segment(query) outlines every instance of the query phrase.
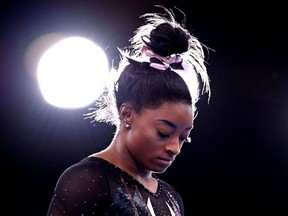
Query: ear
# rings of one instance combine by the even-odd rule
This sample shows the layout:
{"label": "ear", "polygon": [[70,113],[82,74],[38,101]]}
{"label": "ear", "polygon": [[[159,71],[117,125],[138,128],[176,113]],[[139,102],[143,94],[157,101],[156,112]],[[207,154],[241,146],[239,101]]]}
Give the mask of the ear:
{"label": "ear", "polygon": [[132,115],[133,110],[132,106],[126,103],[124,103],[120,106],[119,110],[119,113],[121,122],[124,122],[129,123]]}

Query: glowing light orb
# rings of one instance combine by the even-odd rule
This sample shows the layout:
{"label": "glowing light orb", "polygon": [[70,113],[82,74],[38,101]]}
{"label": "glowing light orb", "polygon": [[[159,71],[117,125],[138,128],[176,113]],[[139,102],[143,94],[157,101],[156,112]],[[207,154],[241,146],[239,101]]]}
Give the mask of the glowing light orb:
{"label": "glowing light orb", "polygon": [[58,42],[46,51],[40,59],[37,70],[37,76],[40,89],[44,98],[48,103],[57,107],[68,108],[76,108],[83,107],[93,102],[100,94],[104,86],[105,80],[108,74],[109,67],[107,58],[103,50],[93,42],[87,39],[79,37],[69,37]]}

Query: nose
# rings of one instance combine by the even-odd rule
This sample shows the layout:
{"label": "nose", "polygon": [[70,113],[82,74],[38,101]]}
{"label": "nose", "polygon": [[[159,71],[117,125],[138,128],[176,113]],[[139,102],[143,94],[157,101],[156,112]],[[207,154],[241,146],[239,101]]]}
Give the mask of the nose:
{"label": "nose", "polygon": [[165,148],[167,152],[168,152],[170,156],[177,156],[181,151],[182,144],[179,141],[179,139],[172,139],[174,140],[168,143],[167,144]]}

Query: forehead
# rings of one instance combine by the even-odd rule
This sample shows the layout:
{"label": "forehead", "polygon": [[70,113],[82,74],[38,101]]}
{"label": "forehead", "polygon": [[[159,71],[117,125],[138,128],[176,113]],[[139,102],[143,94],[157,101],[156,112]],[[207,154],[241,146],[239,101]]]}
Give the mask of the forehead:
{"label": "forehead", "polygon": [[141,114],[141,116],[145,118],[149,118],[152,120],[164,119],[172,122],[175,124],[183,124],[188,126],[192,126],[193,124],[193,111],[192,106],[184,103],[175,102],[170,102],[168,103],[164,103],[163,105],[156,109],[144,109]]}

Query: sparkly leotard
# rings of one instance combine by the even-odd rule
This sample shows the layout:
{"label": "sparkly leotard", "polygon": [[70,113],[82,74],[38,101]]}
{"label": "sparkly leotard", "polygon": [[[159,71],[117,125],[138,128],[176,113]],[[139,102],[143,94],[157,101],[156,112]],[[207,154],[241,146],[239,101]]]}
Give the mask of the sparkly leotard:
{"label": "sparkly leotard", "polygon": [[48,211],[48,216],[58,216],[62,215],[73,216],[88,216],[93,215],[102,216],[106,215],[113,216],[184,216],[184,211],[182,199],[175,189],[170,185],[162,180],[158,179],[158,185],[157,192],[153,193],[146,188],[134,178],[126,172],[105,160],[100,158],[92,157],[87,157],[65,170],[58,180]]}

